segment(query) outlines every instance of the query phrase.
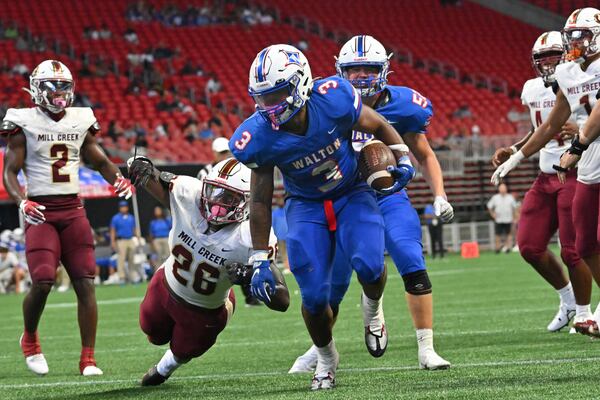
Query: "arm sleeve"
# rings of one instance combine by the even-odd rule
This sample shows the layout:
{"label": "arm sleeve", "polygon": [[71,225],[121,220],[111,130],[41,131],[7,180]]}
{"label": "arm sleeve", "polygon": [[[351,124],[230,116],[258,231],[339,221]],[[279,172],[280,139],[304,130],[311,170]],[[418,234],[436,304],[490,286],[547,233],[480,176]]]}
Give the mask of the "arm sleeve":
{"label": "arm sleeve", "polygon": [[249,119],[245,121],[236,129],[229,142],[229,148],[236,159],[251,169],[256,168],[264,164],[261,159],[260,148],[257,137],[258,131],[261,128],[249,118]]}
{"label": "arm sleeve", "polygon": [[527,96],[527,89],[528,83],[526,83],[530,81],[526,81],[522,89],[521,96],[520,95],[521,103],[524,105],[528,105]]}
{"label": "arm sleeve", "polygon": [[338,85],[338,89],[328,89],[333,93],[338,95],[332,100],[340,106],[344,106],[345,114],[341,117],[346,120],[350,127],[354,126],[359,119],[362,108],[362,102],[360,94],[347,80],[339,78],[335,78]]}

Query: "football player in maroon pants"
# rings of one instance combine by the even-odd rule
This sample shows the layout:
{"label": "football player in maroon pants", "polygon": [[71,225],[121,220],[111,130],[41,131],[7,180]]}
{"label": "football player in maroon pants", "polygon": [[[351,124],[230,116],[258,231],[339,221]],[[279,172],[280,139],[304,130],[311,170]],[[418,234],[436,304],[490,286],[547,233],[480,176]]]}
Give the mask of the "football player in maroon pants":
{"label": "football player in maroon pants", "polygon": [[[83,376],[101,375],[102,371],[97,367],[94,356],[97,322],[97,307],[93,280],[95,276],[94,244],[89,222],[79,196],[78,174],[81,156],[86,160],[112,185],[119,196],[129,198],[132,194],[132,184],[122,176],[97,143],[94,135],[99,131],[99,125],[91,108],[71,107],[74,95],[74,81],[69,69],[59,61],[47,60],[36,67],[30,77],[30,92],[35,108],[9,109],[0,127],[0,133],[7,136],[8,143],[4,158],[3,182],[9,194],[18,205],[26,220],[26,257],[33,284],[23,303],[24,331],[20,343],[28,369],[39,375],[45,375],[50,370],[41,349],[37,328],[49,293],[54,283],[58,264],[62,262],[70,276],[78,301],[78,317],[82,347],[79,369]],[[25,195],[16,177],[21,169],[25,172],[27,187]]]}

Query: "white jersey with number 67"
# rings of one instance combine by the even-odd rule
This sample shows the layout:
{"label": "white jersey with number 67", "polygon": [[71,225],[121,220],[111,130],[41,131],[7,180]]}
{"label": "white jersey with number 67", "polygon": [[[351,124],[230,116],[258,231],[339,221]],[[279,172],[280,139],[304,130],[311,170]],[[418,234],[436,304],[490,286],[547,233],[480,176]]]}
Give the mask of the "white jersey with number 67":
{"label": "white jersey with number 67", "polygon": [[[249,221],[225,225],[216,232],[208,232],[208,223],[199,210],[202,190],[202,181],[188,176],[177,176],[172,181],[170,192],[170,204],[173,226],[169,236],[170,255],[163,265],[168,286],[177,295],[190,304],[214,310],[224,304],[231,286],[225,266],[235,262],[247,265],[252,249]],[[275,253],[277,240],[271,229],[269,243],[272,257]]]}
{"label": "white jersey with number 67", "polygon": [[79,178],[80,150],[89,129],[96,123],[96,119],[91,108],[77,107],[66,108],[64,117],[57,122],[52,119],[39,108],[34,108],[8,109],[4,120],[9,121],[20,127],[26,138],[26,155],[23,169],[26,177],[27,189],[27,196],[60,195],[75,194],[79,193]]}
{"label": "white jersey with number 67", "polygon": [[[573,62],[568,62],[563,64],[559,64],[556,68],[555,77],[561,91],[568,100],[572,113],[575,117],[580,130],[581,130],[587,121],[600,93],[600,60],[596,60],[588,66],[587,70],[583,71],[580,64]],[[596,139],[583,154],[581,159],[578,164],[578,181],[587,184],[591,184],[600,183],[600,139]]]}

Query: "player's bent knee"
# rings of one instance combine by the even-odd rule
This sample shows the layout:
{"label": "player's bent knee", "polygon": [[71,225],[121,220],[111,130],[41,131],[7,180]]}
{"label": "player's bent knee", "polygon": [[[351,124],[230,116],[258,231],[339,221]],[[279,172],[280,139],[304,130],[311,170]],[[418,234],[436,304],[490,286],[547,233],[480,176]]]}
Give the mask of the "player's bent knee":
{"label": "player's bent knee", "polygon": [[561,258],[565,264],[566,265],[570,268],[574,268],[581,263],[581,259],[576,250],[574,247],[562,247],[561,250]]}
{"label": "player's bent knee", "polygon": [[329,304],[329,295],[317,294],[310,296],[302,296],[302,302],[303,306],[308,313],[312,315],[319,315],[323,313]]}
{"label": "player's bent knee", "polygon": [[[378,264],[368,264],[363,260],[359,258],[352,258],[352,267],[357,273],[359,280],[363,283],[369,284],[373,284],[377,282],[381,277],[384,271],[385,267],[384,263]],[[378,265],[374,268],[373,265]]]}
{"label": "player's bent knee", "polygon": [[432,286],[430,281],[426,270],[422,270],[414,272],[402,276],[403,280],[404,280],[405,290],[407,293],[418,296],[432,293]]}
{"label": "player's bent knee", "polygon": [[521,255],[528,263],[533,264],[538,263],[541,261],[547,250],[546,248],[540,248],[535,246],[527,245],[519,245],[519,251]]}
{"label": "player's bent knee", "polygon": [[51,291],[54,284],[54,281],[42,281],[40,282],[34,282],[32,285],[32,292],[34,292],[47,296]]}

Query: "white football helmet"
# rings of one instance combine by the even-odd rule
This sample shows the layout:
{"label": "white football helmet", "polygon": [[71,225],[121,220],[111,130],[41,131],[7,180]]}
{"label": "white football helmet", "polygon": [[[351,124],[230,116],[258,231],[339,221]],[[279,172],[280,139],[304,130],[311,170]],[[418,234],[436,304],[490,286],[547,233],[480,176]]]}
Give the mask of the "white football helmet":
{"label": "white football helmet", "polygon": [[554,73],[556,67],[563,59],[564,48],[561,33],[557,31],[550,31],[544,33],[537,38],[532,49],[532,63],[537,75],[543,79],[545,83],[549,84],[555,81]]}
{"label": "white football helmet", "polygon": [[249,92],[256,103],[256,107],[259,113],[275,126],[279,126],[290,120],[304,105],[309,98],[313,81],[310,67],[308,61],[302,52],[293,46],[282,44],[278,44],[267,47],[258,53],[249,71]]}
{"label": "white football helmet", "polygon": [[250,179],[251,173],[250,169],[238,161],[234,158],[229,158],[216,164],[204,179],[202,191],[200,211],[204,218],[212,225],[220,225],[245,221],[249,216],[249,207],[248,202],[250,195]]}
{"label": "white football helmet", "polygon": [[[367,35],[359,35],[353,37],[342,46],[338,57],[336,57],[336,69],[339,76],[350,81],[355,88],[360,91],[362,97],[367,97],[372,96],[384,90],[387,83],[387,77],[389,73],[389,63],[392,53],[388,55],[384,46],[377,40],[371,36]],[[360,66],[369,67],[375,67],[378,75],[364,79],[348,79],[347,68]]]}
{"label": "white football helmet", "polygon": [[32,97],[33,102],[38,106],[42,107],[55,114],[59,113],[71,105],[74,99],[74,81],[71,72],[64,64],[59,61],[53,60],[45,60],[36,67],[30,76],[30,85],[29,89],[24,88]]}
{"label": "white football helmet", "polygon": [[574,61],[578,63],[582,63],[588,58],[600,52],[600,43],[599,39],[600,29],[600,10],[594,8],[588,7],[573,11],[567,20],[562,33],[564,45],[567,51],[566,56],[567,61]]}
{"label": "white football helmet", "polygon": [[16,228],[12,231],[11,238],[12,240],[20,243],[21,242],[24,240],[24,232],[22,228]]}

